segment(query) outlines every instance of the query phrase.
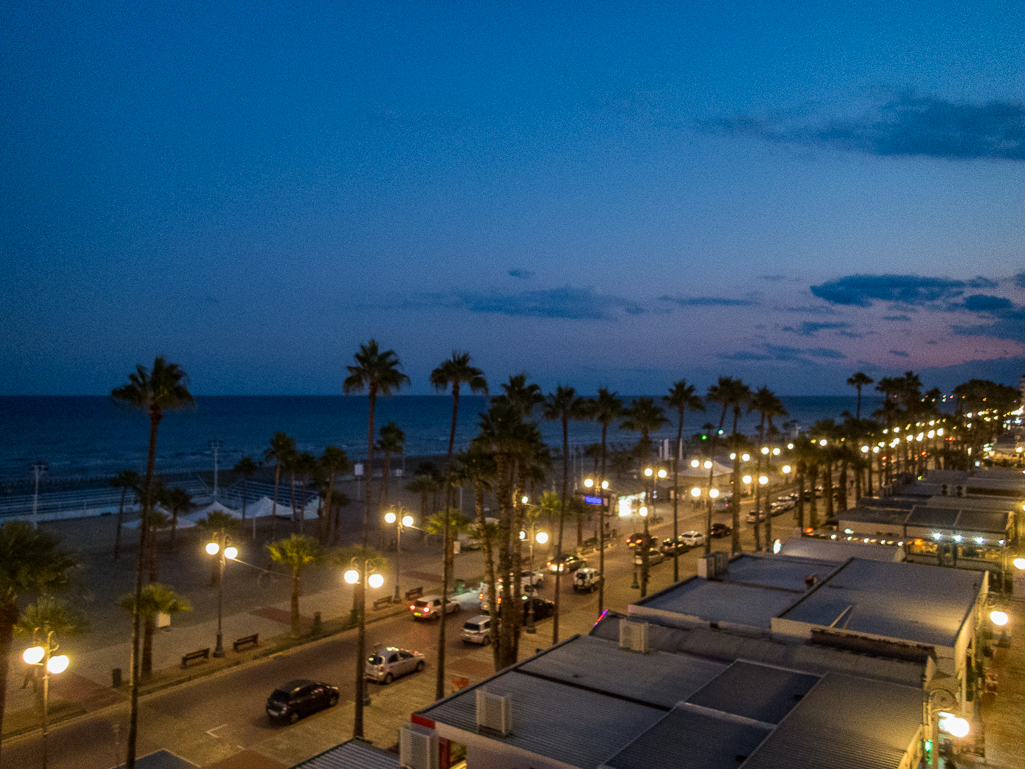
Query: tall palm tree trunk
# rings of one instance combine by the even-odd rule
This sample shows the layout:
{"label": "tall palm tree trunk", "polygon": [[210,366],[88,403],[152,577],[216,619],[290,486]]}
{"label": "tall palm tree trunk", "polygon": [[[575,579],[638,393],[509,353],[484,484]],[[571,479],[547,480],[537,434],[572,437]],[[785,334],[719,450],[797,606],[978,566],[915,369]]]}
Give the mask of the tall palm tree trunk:
{"label": "tall palm tree trunk", "polygon": [[453,488],[450,473],[457,424],[459,396],[459,383],[452,384],[453,402],[453,409],[448,448],[443,476],[445,487],[445,500],[443,534],[443,554],[442,611],[439,621],[439,636],[436,690],[436,700],[445,697],[446,631],[448,586],[451,574],[450,569],[451,532],[450,527]]}
{"label": "tall palm tree trunk", "polygon": [[[568,488],[568,418],[564,415],[562,419],[563,435],[563,469],[559,510],[559,521],[556,559],[561,559],[564,545],[564,530],[567,494]],[[560,602],[562,568],[558,568],[555,573],[555,602],[553,622],[553,646],[559,642],[561,600]]]}
{"label": "tall palm tree trunk", "polygon": [[140,606],[142,598],[144,566],[148,533],[148,524],[152,506],[152,495],[158,427],[162,416],[159,411],[150,410],[151,425],[144,490],[143,513],[140,528],[140,535],[135,577],[131,655],[130,662],[130,708],[128,733],[126,739],[126,760],[125,769],[134,769],[135,765],[138,735],[138,705],[141,674],[140,644],[142,627]]}

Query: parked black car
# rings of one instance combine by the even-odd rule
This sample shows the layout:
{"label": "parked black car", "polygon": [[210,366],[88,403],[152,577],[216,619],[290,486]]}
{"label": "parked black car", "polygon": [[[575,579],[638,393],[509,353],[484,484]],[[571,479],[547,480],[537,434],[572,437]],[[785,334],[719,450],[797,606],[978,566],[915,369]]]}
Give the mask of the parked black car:
{"label": "parked black car", "polygon": [[272,692],[266,704],[266,714],[273,720],[295,723],[302,717],[337,704],[339,700],[339,691],[337,687],[325,683],[304,679],[298,679],[287,682]]}
{"label": "parked black car", "polygon": [[534,617],[535,621],[546,619],[554,615],[555,610],[553,601],[535,597],[523,600],[523,618],[526,623],[531,602],[533,602],[534,610]]}
{"label": "parked black car", "polygon": [[721,523],[712,523],[710,534],[712,538],[722,538],[728,536],[732,533],[732,528],[728,525]]}

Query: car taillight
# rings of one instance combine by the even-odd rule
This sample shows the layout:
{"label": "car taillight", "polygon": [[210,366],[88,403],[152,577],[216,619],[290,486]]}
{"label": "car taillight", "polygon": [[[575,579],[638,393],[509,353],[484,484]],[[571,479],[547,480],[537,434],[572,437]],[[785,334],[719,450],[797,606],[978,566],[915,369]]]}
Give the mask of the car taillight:
{"label": "car taillight", "polygon": [[423,612],[425,614],[430,612],[430,607],[424,607]]}
{"label": "car taillight", "polygon": [[410,607],[409,607],[411,611],[415,611],[416,608],[415,605],[410,605]]}

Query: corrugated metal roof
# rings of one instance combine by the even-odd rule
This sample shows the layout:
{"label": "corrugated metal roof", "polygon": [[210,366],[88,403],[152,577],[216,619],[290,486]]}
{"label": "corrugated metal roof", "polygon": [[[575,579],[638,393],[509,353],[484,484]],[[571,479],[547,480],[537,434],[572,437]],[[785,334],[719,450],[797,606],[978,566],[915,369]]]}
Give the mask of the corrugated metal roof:
{"label": "corrugated metal roof", "polygon": [[602,765],[602,769],[737,769],[744,757],[749,756],[768,734],[767,728],[733,719],[725,719],[697,711],[685,705],[673,710],[651,728]]}
{"label": "corrugated metal roof", "polygon": [[953,528],[959,513],[957,509],[950,508],[932,507],[925,505],[916,505],[906,519],[906,524],[925,527]]}
{"label": "corrugated metal roof", "polygon": [[691,616],[707,622],[725,622],[755,628],[769,629],[773,617],[784,611],[799,598],[803,591],[803,583],[800,591],[781,590],[698,578],[694,578],[677,585],[674,590],[668,590],[634,604],[640,614],[647,609]]}
{"label": "corrugated metal roof", "polygon": [[[612,695],[598,693],[518,672],[516,667],[486,682],[487,692],[512,696],[512,733],[505,737],[489,734],[489,738],[501,743],[578,767],[596,767],[662,718],[667,710],[638,704]],[[422,715],[439,723],[477,734],[475,686],[421,711]]]}
{"label": "corrugated metal roof", "polygon": [[618,642],[594,637],[581,637],[566,645],[557,648],[522,664],[518,669],[524,672],[556,679],[579,686],[600,690],[669,708],[689,697],[726,669],[727,664],[659,651],[655,651],[646,655],[619,649]]}
{"label": "corrugated metal roof", "polygon": [[841,618],[838,628],[924,644],[953,647],[966,615],[976,601],[983,576],[976,572],[905,563],[887,563],[854,559],[808,594],[792,608],[780,614],[781,618],[827,627]]}
{"label": "corrugated metal roof", "polygon": [[[830,671],[851,673],[911,686],[921,686],[924,674],[924,665],[914,662],[888,659],[802,643],[798,644],[778,641],[767,636],[753,637],[701,627],[686,629],[649,624],[648,635],[651,648],[674,653],[686,653],[729,662],[740,659],[793,668],[819,675]],[[591,636],[614,640],[618,638],[619,615],[609,614],[591,630]]]}
{"label": "corrugated metal roof", "polygon": [[400,759],[398,755],[385,751],[359,739],[353,739],[334,747],[297,765],[292,769],[400,769]]}
{"label": "corrugated metal roof", "polygon": [[765,723],[778,724],[819,681],[819,677],[780,668],[746,662],[738,661],[687,700],[688,703]]}
{"label": "corrugated metal roof", "polygon": [[923,692],[919,689],[832,673],[827,675],[802,700],[742,765],[743,769],[823,769],[898,769],[907,749],[915,739],[921,725]]}

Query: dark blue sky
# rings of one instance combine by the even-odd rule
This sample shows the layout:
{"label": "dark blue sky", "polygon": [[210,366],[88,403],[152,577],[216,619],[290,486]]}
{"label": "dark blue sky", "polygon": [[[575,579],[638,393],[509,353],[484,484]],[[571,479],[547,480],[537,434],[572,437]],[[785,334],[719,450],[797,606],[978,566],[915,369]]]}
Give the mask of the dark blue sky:
{"label": "dark blue sky", "polygon": [[787,394],[845,393],[847,377],[859,368],[875,376],[915,369],[929,385],[948,387],[977,375],[1015,385],[1025,362],[1025,6],[1014,2],[586,3],[101,2],[17,3],[3,0],[0,39],[0,217],[4,279],[0,283],[0,392],[11,394],[101,394],[122,383],[133,366],[163,353],[187,369],[196,394],[336,393],[357,345],[372,337],[398,352],[417,392],[428,392],[427,373],[455,348],[467,350],[494,382],[524,369],[547,389],[560,382],[588,392],[603,384],[625,392],[660,392],[681,376],[703,387],[723,374]]}

